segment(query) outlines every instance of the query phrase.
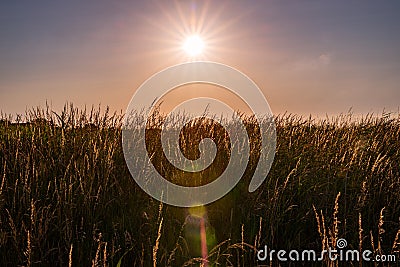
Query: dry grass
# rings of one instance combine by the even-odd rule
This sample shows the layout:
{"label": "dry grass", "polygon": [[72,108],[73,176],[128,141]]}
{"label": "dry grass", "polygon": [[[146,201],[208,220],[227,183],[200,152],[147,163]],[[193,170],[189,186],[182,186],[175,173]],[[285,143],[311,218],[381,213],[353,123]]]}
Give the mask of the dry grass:
{"label": "dry grass", "polygon": [[[117,266],[194,266],[198,266],[204,261],[196,249],[196,220],[188,218],[187,209],[164,206],[146,195],[133,181],[124,161],[121,144],[121,128],[122,116],[97,109],[79,110],[70,105],[58,115],[48,109],[29,110],[24,118],[15,118],[14,122],[5,114],[0,122],[0,262],[2,266]],[[347,115],[319,121],[288,115],[276,117],[278,141],[276,157],[267,180],[255,193],[248,194],[247,189],[255,157],[250,158],[249,170],[239,184],[224,198],[207,206],[206,228],[209,266],[255,266],[257,248],[266,244],[271,248],[294,249],[321,249],[334,244],[338,238],[346,238],[350,248],[375,250],[381,254],[399,251],[400,223],[400,118],[366,116],[356,121]],[[248,120],[248,127],[255,130],[254,121]],[[136,119],[140,123],[140,113]],[[201,125],[199,129],[208,129]]]}

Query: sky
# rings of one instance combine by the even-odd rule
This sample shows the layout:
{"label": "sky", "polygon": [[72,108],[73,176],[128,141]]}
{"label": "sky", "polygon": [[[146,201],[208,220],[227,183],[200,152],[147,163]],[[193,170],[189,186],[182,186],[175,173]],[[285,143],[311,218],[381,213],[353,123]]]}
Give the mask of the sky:
{"label": "sky", "polygon": [[289,113],[320,116],[346,113],[350,108],[355,114],[375,113],[380,114],[384,111],[399,112],[400,100],[400,1],[188,1],[54,1],[0,1],[0,111],[9,114],[22,114],[28,109],[38,106],[45,106],[46,100],[55,111],[60,110],[65,103],[69,102],[80,108],[94,105],[109,106],[112,111],[125,111],[134,92],[147,78],[167,67],[192,60],[182,50],[182,44],[188,35],[197,34],[205,40],[205,51],[198,60],[213,61],[229,65],[246,74],[260,87],[274,114]]}

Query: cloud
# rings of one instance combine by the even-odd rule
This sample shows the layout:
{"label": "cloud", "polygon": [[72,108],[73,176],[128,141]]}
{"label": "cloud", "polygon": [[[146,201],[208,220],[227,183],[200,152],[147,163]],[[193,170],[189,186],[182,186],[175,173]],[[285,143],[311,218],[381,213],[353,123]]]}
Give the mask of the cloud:
{"label": "cloud", "polygon": [[332,56],[331,53],[322,53],[317,56],[307,58],[303,58],[298,60],[293,63],[293,69],[295,70],[304,71],[317,70],[331,64],[332,60]]}
{"label": "cloud", "polygon": [[329,65],[331,61],[331,55],[328,53],[324,53],[322,54],[318,57],[318,59],[319,63],[323,65]]}

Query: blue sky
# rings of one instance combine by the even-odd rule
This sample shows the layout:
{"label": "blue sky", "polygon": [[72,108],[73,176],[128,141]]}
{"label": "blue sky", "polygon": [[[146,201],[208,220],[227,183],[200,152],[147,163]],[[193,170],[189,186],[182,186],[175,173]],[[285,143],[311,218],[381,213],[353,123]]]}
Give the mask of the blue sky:
{"label": "blue sky", "polygon": [[45,1],[1,1],[0,9],[0,110],[7,113],[23,113],[28,108],[44,104],[46,100],[57,110],[68,100],[78,106],[109,105],[112,110],[125,110],[130,98],[138,86],[151,75],[166,67],[187,61],[180,48],[182,40],[190,33],[192,26],[205,37],[206,50],[202,59],[216,61],[233,66],[245,73],[257,83],[264,93],[274,113],[289,112],[304,115],[338,114],[352,108],[357,113],[397,111],[400,105],[400,15],[400,2],[393,1],[170,1]]}

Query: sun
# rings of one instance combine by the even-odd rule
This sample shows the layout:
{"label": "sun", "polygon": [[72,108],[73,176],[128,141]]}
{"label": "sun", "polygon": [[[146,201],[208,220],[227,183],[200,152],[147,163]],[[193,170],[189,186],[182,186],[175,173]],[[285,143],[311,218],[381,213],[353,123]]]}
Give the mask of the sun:
{"label": "sun", "polygon": [[192,36],[187,37],[183,45],[183,49],[189,56],[193,57],[201,55],[203,51],[205,46],[204,42],[200,36],[196,35],[192,35]]}

